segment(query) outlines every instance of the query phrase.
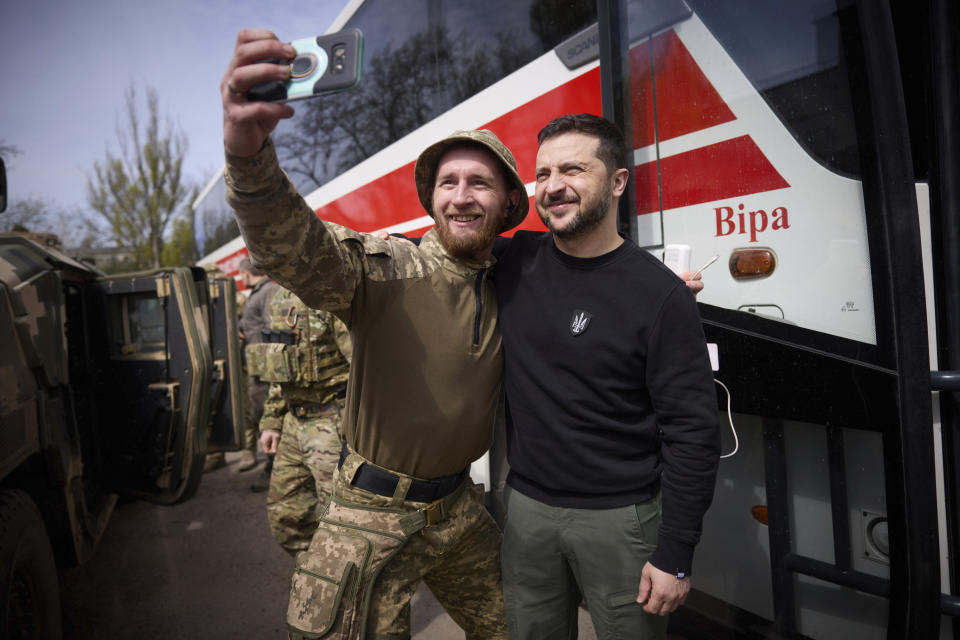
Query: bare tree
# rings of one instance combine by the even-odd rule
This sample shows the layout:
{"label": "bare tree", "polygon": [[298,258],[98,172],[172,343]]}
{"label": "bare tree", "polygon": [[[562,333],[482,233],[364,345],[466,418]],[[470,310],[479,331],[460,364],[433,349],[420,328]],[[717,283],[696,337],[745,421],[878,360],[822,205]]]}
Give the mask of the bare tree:
{"label": "bare tree", "polygon": [[[165,244],[162,251],[161,262],[164,266],[182,266],[194,264],[200,257],[199,250],[196,240],[196,213],[191,207],[185,207],[184,213],[173,220],[172,229],[169,240]],[[198,190],[194,189],[188,201],[193,202],[196,198]]]}
{"label": "bare tree", "polygon": [[310,101],[302,107],[293,121],[279,129],[275,139],[281,162],[301,191],[309,191],[360,162],[523,64],[532,55],[514,32],[501,33],[493,47],[486,43],[473,43],[468,32],[452,38],[441,25],[427,33],[418,33],[397,47],[387,45],[370,58],[359,88]]}
{"label": "bare tree", "polygon": [[14,156],[19,155],[22,153],[16,146],[8,144],[4,141],[0,140],[0,158],[2,158],[9,162],[10,158]]}
{"label": "bare tree", "polygon": [[54,226],[54,212],[51,205],[41,197],[33,196],[11,202],[7,210],[0,218],[0,231],[46,231]]}
{"label": "bare tree", "polygon": [[[103,235],[82,210],[77,209],[68,212],[58,207],[46,197],[35,195],[11,201],[5,213],[0,216],[0,232],[15,231],[37,233],[52,233],[59,237],[64,247],[78,246],[82,243],[93,244]],[[0,155],[11,167],[10,159],[23,154],[16,146],[0,141]]]}
{"label": "bare tree", "polygon": [[186,137],[168,119],[161,123],[159,104],[155,89],[148,88],[146,92],[146,122],[141,121],[135,88],[131,85],[126,92],[126,122],[116,128],[120,151],[117,156],[108,149],[104,161],[95,163],[93,176],[88,178],[88,203],[108,224],[110,233],[117,245],[130,248],[135,254],[137,268],[161,266],[165,231],[178,210],[188,202],[189,191],[181,173],[187,146]]}
{"label": "bare tree", "polygon": [[543,49],[549,49],[557,45],[565,38],[583,29],[597,21],[597,10],[596,3],[591,0],[534,0],[530,7],[530,28],[539,39]]}
{"label": "bare tree", "polygon": [[79,248],[90,249],[101,246],[110,241],[109,234],[95,224],[95,220],[90,216],[89,212],[84,210],[78,206],[67,210],[58,210],[53,214],[54,228],[61,239],[65,248]]}

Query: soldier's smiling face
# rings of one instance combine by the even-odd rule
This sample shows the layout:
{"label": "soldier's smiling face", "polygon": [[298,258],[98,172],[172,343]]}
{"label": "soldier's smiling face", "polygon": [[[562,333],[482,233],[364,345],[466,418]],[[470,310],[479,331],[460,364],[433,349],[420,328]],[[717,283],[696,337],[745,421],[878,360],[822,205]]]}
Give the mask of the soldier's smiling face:
{"label": "soldier's smiling face", "polygon": [[435,223],[440,240],[446,250],[458,258],[481,261],[491,256],[493,240],[503,227],[507,216],[508,194],[499,161],[490,153],[480,148],[469,146],[454,146],[447,150],[438,162],[432,200]]}

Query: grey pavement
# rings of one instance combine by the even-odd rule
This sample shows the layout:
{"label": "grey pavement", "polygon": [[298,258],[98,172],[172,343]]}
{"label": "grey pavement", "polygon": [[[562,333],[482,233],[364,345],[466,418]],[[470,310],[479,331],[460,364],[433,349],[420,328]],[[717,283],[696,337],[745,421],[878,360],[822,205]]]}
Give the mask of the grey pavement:
{"label": "grey pavement", "polygon": [[[95,556],[83,566],[60,571],[65,640],[128,639],[285,639],[284,616],[293,561],[270,536],[265,510],[265,493],[252,493],[248,487],[257,480],[261,467],[240,474],[236,470],[240,454],[227,454],[228,466],[206,474],[194,499],[169,508],[136,501],[118,504]],[[424,587],[414,597],[412,621],[415,640],[464,639],[464,634]],[[581,639],[596,640],[587,614],[581,610]]]}

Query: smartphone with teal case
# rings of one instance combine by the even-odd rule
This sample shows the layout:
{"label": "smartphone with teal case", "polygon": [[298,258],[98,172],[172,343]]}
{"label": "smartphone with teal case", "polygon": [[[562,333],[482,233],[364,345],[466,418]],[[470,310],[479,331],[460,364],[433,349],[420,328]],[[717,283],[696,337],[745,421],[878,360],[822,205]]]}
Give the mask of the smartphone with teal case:
{"label": "smartphone with teal case", "polygon": [[287,102],[313,97],[354,87],[359,83],[362,71],[363,43],[362,31],[356,29],[347,29],[332,34],[296,40],[290,43],[298,53],[292,61],[266,60],[276,64],[290,64],[291,76],[287,82],[273,81],[256,85],[247,92],[247,99],[253,101]]}

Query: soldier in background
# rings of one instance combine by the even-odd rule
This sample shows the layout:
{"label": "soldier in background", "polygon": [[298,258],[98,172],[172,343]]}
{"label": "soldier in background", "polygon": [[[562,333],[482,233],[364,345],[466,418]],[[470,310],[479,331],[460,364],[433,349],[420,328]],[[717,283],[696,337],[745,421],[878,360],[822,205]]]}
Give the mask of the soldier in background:
{"label": "soldier in background", "polygon": [[342,444],[340,433],[341,401],[345,394],[352,349],[347,327],[329,312],[307,308],[292,292],[280,287],[271,302],[271,330],[262,343],[248,350],[248,365],[251,374],[271,383],[260,424],[260,446],[265,453],[275,455],[267,499],[267,509],[271,532],[285,550],[293,556],[307,548],[317,527],[318,512],[330,497],[332,476],[338,462]]}
{"label": "soldier in background", "polygon": [[[257,267],[253,265],[249,257],[243,257],[238,266],[242,283],[251,291],[244,306],[240,321],[240,336],[244,343],[245,362],[249,347],[262,341],[262,331],[270,328],[270,303],[279,286]],[[261,381],[254,375],[250,375],[248,366],[246,417],[244,443],[241,460],[238,470],[245,471],[254,468],[257,463],[256,455],[258,427],[269,388],[269,384]],[[269,476],[272,459],[268,459],[264,474]]]}

